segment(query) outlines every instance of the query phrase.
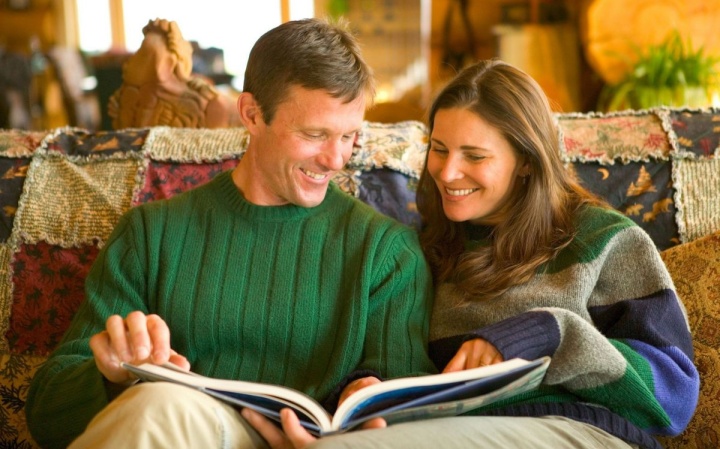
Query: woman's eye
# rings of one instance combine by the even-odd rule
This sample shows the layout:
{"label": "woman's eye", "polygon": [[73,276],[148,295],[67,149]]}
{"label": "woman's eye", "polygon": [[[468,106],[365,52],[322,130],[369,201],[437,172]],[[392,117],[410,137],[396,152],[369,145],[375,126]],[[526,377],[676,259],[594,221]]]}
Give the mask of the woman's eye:
{"label": "woman's eye", "polygon": [[482,160],[486,157],[482,156],[469,154],[465,157],[467,157],[467,159],[473,162],[477,162]]}

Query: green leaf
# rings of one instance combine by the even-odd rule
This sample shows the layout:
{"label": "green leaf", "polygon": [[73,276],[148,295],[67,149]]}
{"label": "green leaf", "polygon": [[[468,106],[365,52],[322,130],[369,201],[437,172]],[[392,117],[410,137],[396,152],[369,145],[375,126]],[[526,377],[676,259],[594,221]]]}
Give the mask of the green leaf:
{"label": "green leaf", "polygon": [[[694,50],[690,39],[684,40],[677,30],[673,30],[661,44],[642,49],[633,43],[631,48],[637,57],[625,78],[616,84],[606,85],[601,92],[597,105],[603,110],[612,111],[621,108],[647,108],[664,105],[671,106],[685,105],[692,96],[692,102],[698,102],[703,96],[697,93],[710,90],[720,79],[718,68],[720,61],[720,56],[706,54],[703,45]],[[616,57],[628,63],[627,56],[615,54]]]}

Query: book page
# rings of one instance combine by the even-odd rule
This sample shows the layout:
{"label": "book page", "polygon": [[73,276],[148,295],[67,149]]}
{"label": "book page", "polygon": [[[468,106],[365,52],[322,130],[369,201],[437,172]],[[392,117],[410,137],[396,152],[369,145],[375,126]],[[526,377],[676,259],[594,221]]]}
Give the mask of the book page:
{"label": "book page", "polygon": [[[228,402],[254,409],[263,414],[274,409],[268,401],[274,401],[281,408],[286,406],[297,410],[299,415],[305,415],[311,417],[313,422],[321,429],[329,429],[331,425],[331,417],[323,407],[312,398],[299,391],[283,386],[236,380],[229,380],[212,378],[185,371],[175,367],[160,366],[146,363],[138,366],[127,364],[122,365],[143,380],[156,381],[169,381],[185,385],[203,391],[220,399],[228,398]],[[253,401],[250,397],[256,397],[258,401]],[[230,400],[233,396],[235,400]]]}
{"label": "book page", "polygon": [[[539,381],[541,381],[549,363],[549,358],[543,358],[535,361],[513,359],[501,363],[457,372],[408,378],[394,379],[362,389],[352,395],[341,404],[333,418],[333,429],[337,430],[352,427],[373,417],[383,416],[387,413],[410,407],[418,407],[438,403],[460,400],[490,393],[494,390],[514,381],[528,372],[540,367]],[[483,402],[479,402],[472,408],[477,408],[490,399],[486,398]],[[508,394],[513,394],[515,390],[509,390]],[[513,383],[513,387],[517,388],[517,383]],[[448,410],[447,406],[441,408]]]}
{"label": "book page", "polygon": [[445,390],[439,391],[369,415],[359,413],[347,418],[341,425],[342,429],[351,428],[376,417],[383,417],[390,424],[407,421],[436,418],[459,415],[489,404],[535,389],[542,381],[549,362],[539,361],[539,363],[518,367],[501,375],[482,378],[458,384]]}

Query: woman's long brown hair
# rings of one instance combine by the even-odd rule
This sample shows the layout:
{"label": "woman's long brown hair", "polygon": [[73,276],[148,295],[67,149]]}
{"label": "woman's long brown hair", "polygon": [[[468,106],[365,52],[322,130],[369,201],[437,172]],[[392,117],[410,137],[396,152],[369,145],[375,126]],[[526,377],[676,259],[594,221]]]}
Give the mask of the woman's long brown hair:
{"label": "woman's long brown hair", "polygon": [[429,110],[429,134],[433,131],[435,115],[441,109],[461,108],[471,111],[501,132],[516,152],[520,160],[528,164],[529,174],[524,183],[518,179],[505,210],[505,220],[492,228],[488,244],[466,250],[465,224],[450,221],[444,214],[439,190],[427,169],[427,155],[417,192],[417,205],[423,221],[421,244],[432,269],[436,283],[453,282],[464,292],[468,300],[490,299],[500,295],[512,286],[529,281],[541,265],[552,259],[571,242],[575,233],[573,222],[578,208],[584,204],[605,204],[581,187],[563,165],[561,160],[557,128],[546,96],[537,83],[526,73],[497,59],[480,62],[464,70],[439,93]]}

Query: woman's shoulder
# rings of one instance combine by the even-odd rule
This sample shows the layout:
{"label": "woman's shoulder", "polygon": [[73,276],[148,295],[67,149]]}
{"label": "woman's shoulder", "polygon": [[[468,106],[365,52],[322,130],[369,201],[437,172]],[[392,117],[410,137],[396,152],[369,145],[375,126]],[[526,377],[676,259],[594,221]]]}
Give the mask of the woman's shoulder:
{"label": "woman's shoulder", "polygon": [[556,271],[564,268],[573,263],[584,263],[596,259],[610,247],[614,247],[619,240],[628,243],[634,241],[644,241],[644,232],[635,222],[614,209],[595,206],[583,206],[576,215],[575,222],[575,234],[571,243],[565,248],[561,252],[551,265],[550,271]]}
{"label": "woman's shoulder", "polygon": [[590,205],[580,207],[574,219],[575,229],[575,235],[574,240],[578,242],[582,242],[584,246],[590,244],[597,245],[606,243],[621,232],[632,229],[640,230],[636,223],[620,212],[611,208],[606,208]]}
{"label": "woman's shoulder", "polygon": [[589,231],[611,227],[624,228],[636,226],[636,223],[616,209],[603,207],[592,205],[586,205],[579,208],[575,218],[575,225],[578,231],[584,230]]}

